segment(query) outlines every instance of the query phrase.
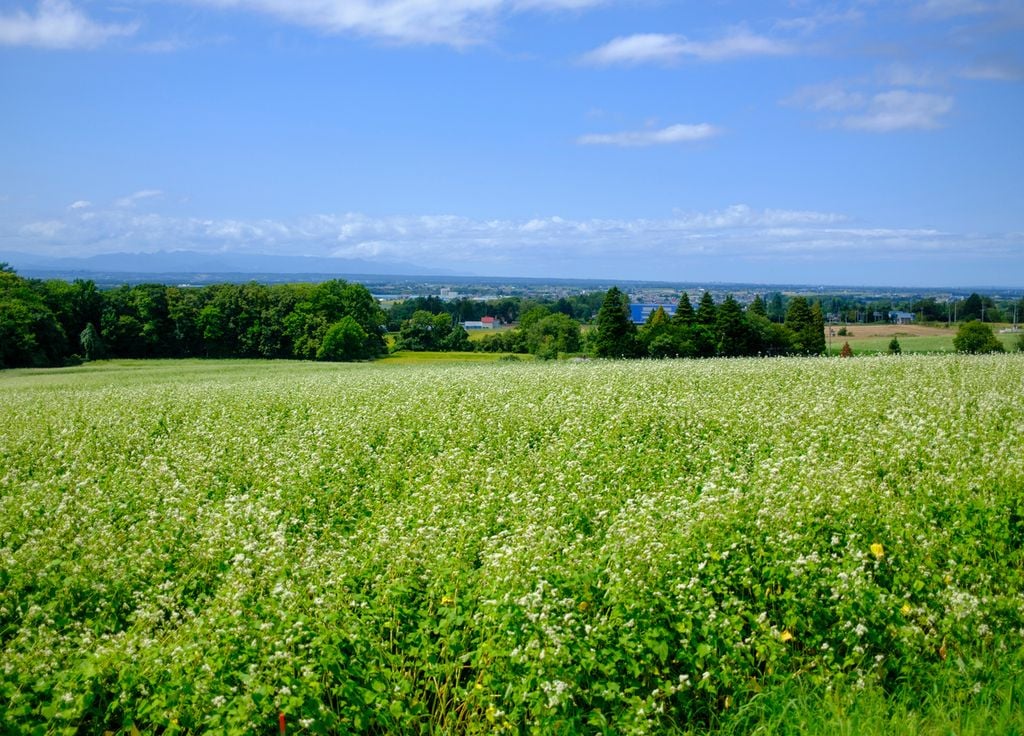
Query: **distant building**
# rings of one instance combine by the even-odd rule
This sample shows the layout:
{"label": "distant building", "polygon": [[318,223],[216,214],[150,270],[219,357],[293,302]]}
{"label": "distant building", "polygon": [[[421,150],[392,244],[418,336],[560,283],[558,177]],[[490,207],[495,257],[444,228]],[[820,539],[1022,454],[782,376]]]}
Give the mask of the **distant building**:
{"label": "distant building", "polygon": [[453,289],[446,287],[440,288],[440,299],[444,301],[452,301],[458,299],[460,296],[459,292]]}
{"label": "distant building", "polygon": [[629,305],[630,307],[630,313],[631,321],[635,324],[645,324],[650,315],[660,307],[664,310],[669,317],[674,316],[676,309],[676,305],[672,304],[642,303],[633,303]]}
{"label": "distant building", "polygon": [[493,329],[501,325],[501,321],[493,317],[485,316],[481,320],[475,321],[474,320],[461,322],[462,326],[467,330],[478,329]]}
{"label": "distant building", "polygon": [[889,321],[895,324],[902,325],[909,324],[914,321],[914,316],[912,313],[901,311],[893,311],[889,313]]}

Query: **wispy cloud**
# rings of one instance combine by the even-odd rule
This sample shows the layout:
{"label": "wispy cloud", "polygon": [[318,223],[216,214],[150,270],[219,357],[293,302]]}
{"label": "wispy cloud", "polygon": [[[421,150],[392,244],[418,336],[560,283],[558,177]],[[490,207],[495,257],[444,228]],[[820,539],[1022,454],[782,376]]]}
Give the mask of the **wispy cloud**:
{"label": "wispy cloud", "polygon": [[606,0],[183,0],[193,4],[262,13],[288,23],[312,28],[325,33],[351,33],[405,43],[443,44],[460,47],[477,43],[489,36],[501,15],[529,11],[550,12],[564,10],[581,10],[601,3]]}
{"label": "wispy cloud", "polygon": [[931,69],[916,67],[903,63],[893,63],[879,70],[878,75],[882,83],[896,87],[933,87],[941,85],[945,81],[943,74]]}
{"label": "wispy cloud", "polygon": [[629,278],[621,264],[633,264],[633,268],[677,268],[676,259],[728,259],[753,263],[779,259],[803,262],[847,257],[888,261],[926,257],[960,259],[967,247],[975,260],[987,256],[1010,260],[1024,257],[1024,238],[1015,233],[986,235],[946,232],[925,228],[867,227],[854,223],[842,214],[798,209],[761,209],[739,204],[717,210],[677,213],[661,219],[574,219],[554,216],[519,219],[477,219],[453,215],[374,217],[358,213],[313,216],[291,220],[177,218],[116,208],[85,212],[66,211],[65,216],[18,226],[0,223],[0,249],[67,255],[183,249],[210,252],[254,253],[369,258],[385,262],[409,262],[464,270],[469,262],[477,272],[509,275],[527,270],[550,273],[553,266],[577,274],[618,267],[621,278]]}
{"label": "wispy cloud", "polygon": [[1024,81],[1024,65],[1005,63],[989,63],[985,64],[977,64],[969,66],[960,71],[959,76],[966,79],[974,80],[1014,82],[1019,81]]}
{"label": "wispy cloud", "polygon": [[763,56],[780,56],[795,53],[797,49],[790,43],[755,34],[741,28],[721,38],[707,41],[692,41],[681,35],[673,34],[639,34],[615,38],[606,44],[587,53],[581,58],[584,63],[599,66],[622,64],[673,63],[688,58],[709,62],[718,62],[742,57]]}
{"label": "wispy cloud", "polygon": [[892,89],[870,94],[855,90],[849,90],[843,83],[835,83],[808,86],[798,90],[782,103],[820,112],[845,113],[840,117],[833,117],[827,121],[827,125],[854,130],[881,133],[909,130],[929,130],[942,127],[944,119],[953,108],[954,100],[952,96],[898,89]]}
{"label": "wispy cloud", "polygon": [[965,15],[974,15],[991,12],[998,9],[999,3],[982,0],[924,0],[914,8],[915,14],[921,17],[932,17],[942,19]]}
{"label": "wispy cloud", "polygon": [[863,12],[858,8],[849,8],[841,11],[835,8],[825,8],[808,15],[798,16],[782,19],[775,22],[774,27],[780,30],[811,34],[826,26],[852,24],[861,22],[864,18]]}
{"label": "wispy cloud", "polygon": [[783,104],[806,108],[817,111],[843,111],[856,109],[864,107],[866,103],[866,98],[864,94],[856,91],[850,91],[840,82],[829,83],[802,87],[787,99],[783,100]]}
{"label": "wispy cloud", "polygon": [[850,129],[874,132],[888,132],[904,130],[927,130],[941,127],[944,117],[952,110],[954,102],[952,97],[928,93],[894,90],[874,95],[863,112],[843,118],[840,125]]}
{"label": "wispy cloud", "polygon": [[152,189],[145,189],[133,193],[117,200],[115,204],[121,208],[127,208],[134,207],[139,201],[161,197],[164,193],[160,190]]}
{"label": "wispy cloud", "polygon": [[53,49],[86,49],[98,47],[113,38],[133,35],[138,29],[138,24],[107,24],[96,22],[65,0],[40,0],[34,15],[19,8],[13,12],[0,14],[0,45],[11,46],[26,46]]}
{"label": "wispy cloud", "polygon": [[581,136],[576,140],[579,145],[607,145],[623,147],[638,147],[693,142],[707,139],[717,135],[722,131],[714,126],[706,123],[699,124],[678,124],[659,129],[620,132],[601,134],[589,134]]}
{"label": "wispy cloud", "polygon": [[78,210],[88,208],[92,206],[92,203],[86,200],[77,200],[69,205],[69,209]]}

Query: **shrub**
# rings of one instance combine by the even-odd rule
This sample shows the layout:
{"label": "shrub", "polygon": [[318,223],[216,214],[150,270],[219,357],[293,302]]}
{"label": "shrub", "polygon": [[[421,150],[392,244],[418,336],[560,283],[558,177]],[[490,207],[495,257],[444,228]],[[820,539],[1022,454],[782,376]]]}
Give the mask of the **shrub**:
{"label": "shrub", "polygon": [[958,353],[987,353],[1004,351],[1002,344],[994,334],[990,326],[979,321],[975,320],[961,325],[953,341],[954,347]]}

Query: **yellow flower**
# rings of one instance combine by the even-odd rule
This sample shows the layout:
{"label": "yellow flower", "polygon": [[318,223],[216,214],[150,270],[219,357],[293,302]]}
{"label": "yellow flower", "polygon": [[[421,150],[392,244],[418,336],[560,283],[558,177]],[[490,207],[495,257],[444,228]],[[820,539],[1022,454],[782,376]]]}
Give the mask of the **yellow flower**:
{"label": "yellow flower", "polygon": [[909,616],[912,611],[912,607],[907,603],[904,603],[901,609],[901,613],[905,616]]}
{"label": "yellow flower", "polygon": [[451,605],[454,603],[454,599],[450,596],[447,596],[447,595],[442,597],[441,602],[442,605]]}
{"label": "yellow flower", "polygon": [[875,558],[881,560],[885,555],[885,551],[883,545],[877,542],[870,545],[870,549]]}
{"label": "yellow flower", "polygon": [[794,638],[793,634],[787,630],[783,630],[780,635],[780,639],[784,642],[788,642]]}

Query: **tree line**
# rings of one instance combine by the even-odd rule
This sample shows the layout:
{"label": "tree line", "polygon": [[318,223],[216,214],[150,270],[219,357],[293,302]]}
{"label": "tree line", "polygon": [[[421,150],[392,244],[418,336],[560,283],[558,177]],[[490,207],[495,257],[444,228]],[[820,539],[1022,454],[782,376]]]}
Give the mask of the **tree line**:
{"label": "tree line", "polygon": [[[672,316],[661,307],[653,311],[645,324],[636,326],[629,317],[629,299],[619,288],[543,300],[508,296],[486,301],[474,299],[442,300],[434,296],[405,299],[384,309],[363,285],[336,279],[317,284],[219,284],[202,287],[143,284],[100,291],[93,282],[27,279],[0,263],[0,368],[63,365],[100,358],[198,357],[221,358],[284,358],[310,360],[360,360],[378,358],[392,348],[417,351],[478,351],[533,354],[544,359],[575,353],[600,357],[730,357],[760,355],[818,355],[825,351],[824,310],[841,304],[772,292],[743,306],[730,294],[719,302],[706,290],[695,305],[684,291]],[[461,322],[492,316],[516,328],[489,333],[471,341]],[[958,318],[998,314],[990,299],[973,295],[961,303]]]}
{"label": "tree line", "polygon": [[92,281],[25,280],[4,264],[0,264],[0,368],[63,365],[100,358],[289,358],[311,360],[366,360],[386,353],[386,314],[364,285],[337,280],[314,284],[263,285],[256,283],[186,287],[146,284],[99,291]]}
{"label": "tree line", "polygon": [[717,304],[710,292],[705,290],[695,308],[686,292],[682,292],[674,314],[670,317],[663,307],[658,307],[639,328],[631,322],[628,297],[614,287],[607,292],[597,317],[592,343],[595,356],[616,358],[631,357],[734,357],[764,355],[820,355],[825,351],[824,318],[819,304],[811,304],[804,296],[790,299],[783,324],[772,322],[768,317],[764,301],[758,296],[745,308],[730,294]]}

